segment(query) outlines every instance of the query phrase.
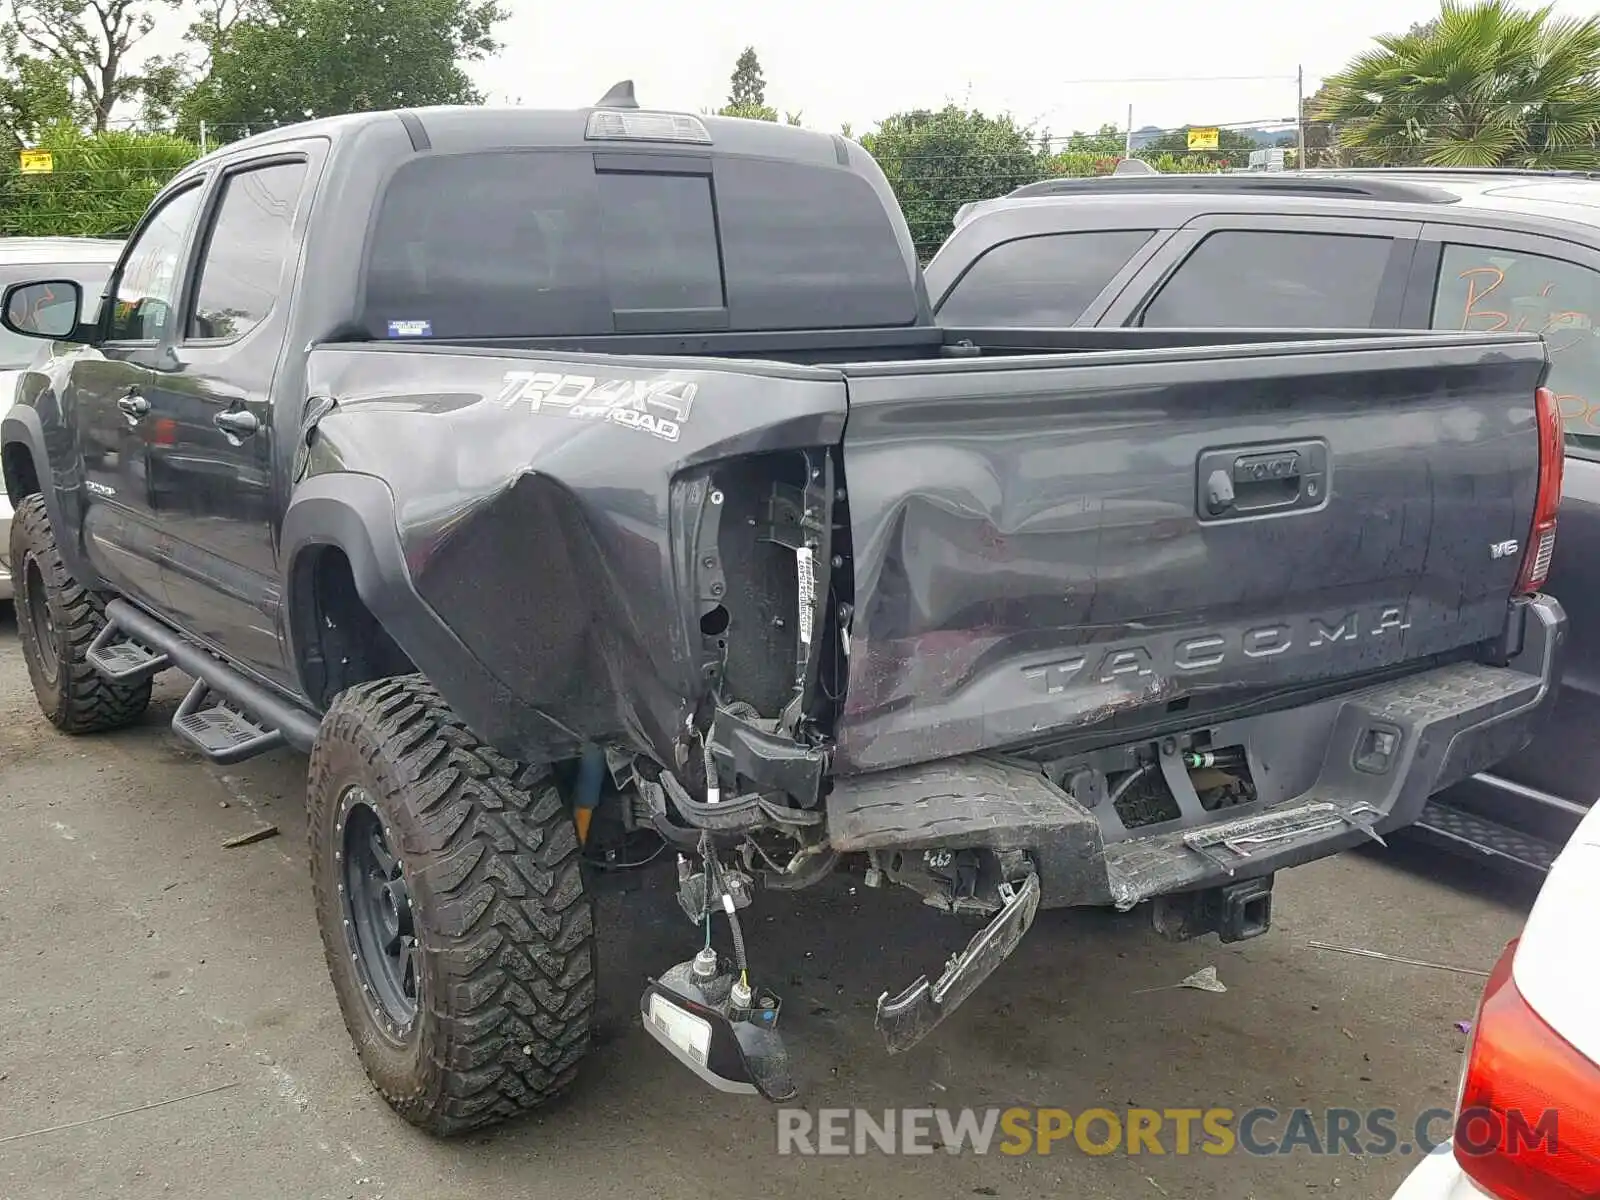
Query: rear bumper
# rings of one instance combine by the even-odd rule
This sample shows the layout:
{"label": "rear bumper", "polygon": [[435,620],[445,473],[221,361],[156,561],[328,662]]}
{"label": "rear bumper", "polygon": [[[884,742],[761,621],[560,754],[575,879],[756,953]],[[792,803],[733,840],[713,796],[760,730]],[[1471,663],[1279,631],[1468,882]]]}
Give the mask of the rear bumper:
{"label": "rear bumper", "polygon": [[[1028,766],[975,755],[838,780],[827,802],[830,839],[840,852],[978,848],[1027,851],[1040,874],[1044,907],[1109,904],[1125,909],[1157,896],[1233,883],[1319,859],[1418,821],[1432,794],[1476,774],[1525,745],[1535,731],[1558,674],[1566,620],[1558,601],[1542,596],[1525,604],[1521,650],[1506,667],[1454,664],[1310,705],[1214,728],[1215,745],[1245,744],[1259,797],[1254,803],[1213,813],[1174,791],[1181,814],[1176,819],[1128,830],[1109,804],[1088,808]],[[1369,752],[1378,737],[1389,751],[1377,761]],[[1175,761],[1163,771],[1182,772]]]}

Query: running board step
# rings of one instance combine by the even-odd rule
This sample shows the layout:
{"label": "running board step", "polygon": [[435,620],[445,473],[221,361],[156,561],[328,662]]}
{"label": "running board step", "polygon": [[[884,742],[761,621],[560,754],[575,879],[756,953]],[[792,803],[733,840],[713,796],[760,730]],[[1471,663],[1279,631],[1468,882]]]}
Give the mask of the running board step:
{"label": "running board step", "polygon": [[1488,865],[1516,873],[1546,874],[1561,850],[1560,846],[1435,799],[1428,802],[1421,817],[1407,832],[1418,839],[1454,852],[1481,859]]}
{"label": "running board step", "polygon": [[305,753],[313,746],[319,726],[318,717],[274,690],[245,676],[230,664],[200,648],[143,611],[120,599],[107,604],[108,623],[121,629],[125,639],[151,651],[197,681],[181,705],[172,722],[174,733],[214,762],[231,764],[285,745]]}
{"label": "running board step", "polygon": [[113,620],[109,620],[91,644],[85,655],[87,662],[102,676],[112,683],[135,684],[152,678],[172,665],[169,655],[152,650],[132,637]]}
{"label": "running board step", "polygon": [[175,714],[172,723],[174,733],[192,745],[211,761],[224,765],[236,763],[285,745],[282,732],[259,723],[218,693],[205,680],[197,680]]}

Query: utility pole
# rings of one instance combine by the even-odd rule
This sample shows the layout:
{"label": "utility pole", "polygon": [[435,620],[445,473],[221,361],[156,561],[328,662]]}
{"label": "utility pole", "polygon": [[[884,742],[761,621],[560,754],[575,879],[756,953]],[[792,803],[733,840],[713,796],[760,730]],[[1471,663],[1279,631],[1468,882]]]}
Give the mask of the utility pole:
{"label": "utility pole", "polygon": [[1306,136],[1304,114],[1304,78],[1303,65],[1297,67],[1297,100],[1296,117],[1298,154],[1297,161],[1297,168],[1303,170],[1308,168],[1306,145]]}
{"label": "utility pole", "polygon": [[1130,103],[1128,107],[1128,111],[1125,141],[1125,149],[1124,158],[1131,158],[1133,154],[1133,147],[1132,143],[1133,131],[1133,105]]}

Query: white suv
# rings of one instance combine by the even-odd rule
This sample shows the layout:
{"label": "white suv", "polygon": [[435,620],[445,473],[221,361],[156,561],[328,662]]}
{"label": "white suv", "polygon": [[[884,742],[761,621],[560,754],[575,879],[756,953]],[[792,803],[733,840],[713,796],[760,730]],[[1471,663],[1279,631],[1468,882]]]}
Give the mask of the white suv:
{"label": "white suv", "polygon": [[[124,244],[120,241],[82,238],[53,237],[49,238],[0,238],[0,290],[14,282],[53,277],[74,280],[82,285],[88,310],[93,298],[101,294]],[[40,350],[40,343],[0,330],[0,417],[12,403],[18,378]],[[0,601],[9,600],[14,592],[8,559],[9,529],[12,511],[8,496],[0,489]]]}
{"label": "white suv", "polygon": [[1600,956],[1594,949],[1595,916],[1600,910],[1600,807],[1592,807],[1551,870],[1520,938],[1506,949],[1486,988],[1463,1071],[1454,1138],[1449,1146],[1423,1160],[1403,1184],[1393,1200],[1563,1200],[1600,1195]]}

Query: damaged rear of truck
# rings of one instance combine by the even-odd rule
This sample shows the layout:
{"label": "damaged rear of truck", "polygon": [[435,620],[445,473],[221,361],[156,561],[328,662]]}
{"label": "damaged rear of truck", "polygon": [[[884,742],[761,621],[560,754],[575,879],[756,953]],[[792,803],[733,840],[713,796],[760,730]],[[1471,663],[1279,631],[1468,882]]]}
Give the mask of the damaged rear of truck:
{"label": "damaged rear of truck", "polygon": [[[398,185],[378,213],[366,328],[426,316],[429,337],[316,345],[305,368],[311,409],[281,539],[283,560],[314,572],[313,544],[337,531],[376,623],[479,737],[524,762],[569,764],[569,797],[586,838],[653,832],[680,852],[680,903],[697,926],[744,908],[760,888],[801,889],[847,862],[981,928],[936,974],[885,990],[876,1019],[890,1051],[909,1049],[961,1002],[1016,945],[1041,907],[1140,905],[1167,936],[1243,939],[1268,929],[1274,872],[1340,851],[1415,821],[1427,796],[1523,745],[1543,707],[1564,627],[1559,605],[1539,595],[1562,459],[1542,342],[1535,335],[1393,336],[1130,334],[1130,350],[1095,352],[1067,329],[1016,334],[932,327],[904,224],[871,159],[841,139],[793,133],[785,210],[747,157],[738,123],[704,132],[710,143],[593,155],[601,213],[619,171],[631,190],[659,177],[716,197],[703,226],[723,278],[654,302],[708,304],[703,312],[613,310],[600,335],[512,339],[515,306],[485,285],[445,316],[382,248]],[[645,1028],[716,1086],[782,1097],[790,1087],[775,1027],[782,999],[752,986],[743,937],[732,963],[710,951],[667,972],[643,997]],[[321,704],[355,681],[325,654],[301,684]],[[417,241],[439,203],[425,187],[402,223]],[[824,223],[806,229],[795,193],[833,198]],[[290,643],[315,645],[313,608],[290,613]]]}
{"label": "damaged rear of truck", "polygon": [[[1106,351],[1074,332],[936,328],[906,225],[877,164],[845,138],[764,123],[642,111],[624,86],[583,112],[432,110],[344,117],[238,142],[186,169],[152,211],[195,190],[208,214],[240,173],[287,164],[280,300],[235,344],[166,321],[135,389],[121,389],[105,323],[55,333],[83,345],[29,374],[4,428],[7,489],[27,519],[12,533],[26,654],[45,712],[69,733],[110,727],[143,711],[150,676],[175,664],[199,679],[173,730],[220,762],[285,743],[313,752],[308,804],[319,919],[339,1001],[371,1078],[406,1118],[451,1133],[525,1109],[565,1087],[586,1044],[593,1003],[592,930],[577,856],[659,839],[676,850],[688,956],[651,982],[640,1003],[646,1031],[715,1087],[781,1099],[793,1092],[774,993],[738,918],[763,888],[800,890],[850,868],[977,925],[945,965],[879,999],[877,1021],[890,1051],[908,1050],[960,1004],[1017,944],[1041,907],[1142,905],[1167,936],[1247,938],[1268,929],[1274,873],[1382,836],[1416,819],[1427,797],[1525,744],[1554,678],[1565,618],[1538,589],[1550,561],[1563,455],[1543,342],[1533,334],[1407,335],[1129,331],[1126,348]],[[198,277],[208,237],[175,221],[171,280]],[[252,521],[270,528],[271,549],[245,562]],[[731,925],[732,958],[714,948],[713,919]]]}
{"label": "damaged rear of truck", "polygon": [[1538,596],[1540,491],[1548,492],[1552,414],[1539,339],[1410,337],[987,358],[977,330],[927,345],[922,359],[819,365],[459,349],[319,348],[311,354],[313,391],[341,398],[319,423],[285,528],[286,549],[326,528],[316,505],[364,482],[391,576],[364,581],[378,618],[477,733],[531,761],[566,761],[603,746],[613,770],[605,801],[625,827],[651,829],[691,857],[733,856],[717,875],[685,869],[686,907],[701,913],[720,879],[742,905],[755,882],[790,889],[823,879],[844,855],[865,855],[868,883],[903,883],[935,907],[992,921],[945,973],[880,1001],[879,1023],[891,1050],[914,1045],[1016,944],[1039,906],[1154,904],[1156,925],[1173,937],[1247,938],[1268,928],[1273,874],[1413,822],[1429,794],[1490,764],[1527,740],[1551,679],[1564,619],[1554,602]]}

